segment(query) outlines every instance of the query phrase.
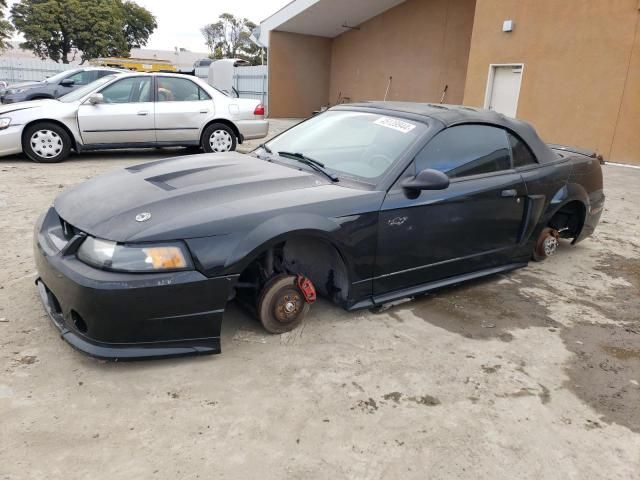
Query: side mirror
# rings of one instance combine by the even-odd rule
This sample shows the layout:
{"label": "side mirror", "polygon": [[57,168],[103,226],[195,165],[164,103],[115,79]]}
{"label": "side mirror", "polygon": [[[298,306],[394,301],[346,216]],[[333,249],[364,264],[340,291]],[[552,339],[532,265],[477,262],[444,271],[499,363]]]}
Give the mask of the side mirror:
{"label": "side mirror", "polygon": [[445,173],[431,169],[425,169],[417,174],[415,177],[405,180],[402,184],[403,187],[407,189],[419,191],[426,190],[443,190],[449,187],[450,183],[450,179]]}
{"label": "side mirror", "polygon": [[88,98],[88,102],[93,105],[104,103],[104,98],[102,94],[100,93],[94,93]]}
{"label": "side mirror", "polygon": [[66,87],[70,87],[74,85],[75,83],[75,81],[71,79],[67,78],[60,81],[60,85]]}

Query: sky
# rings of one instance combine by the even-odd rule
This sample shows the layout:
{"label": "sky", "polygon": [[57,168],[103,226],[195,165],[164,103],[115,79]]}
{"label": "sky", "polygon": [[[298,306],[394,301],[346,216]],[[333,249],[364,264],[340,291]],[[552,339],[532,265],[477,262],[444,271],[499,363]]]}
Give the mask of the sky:
{"label": "sky", "polygon": [[[166,50],[172,50],[176,47],[181,47],[196,52],[206,52],[207,48],[200,30],[205,24],[214,23],[221,13],[230,13],[238,17],[245,17],[257,24],[290,2],[290,0],[134,0],[139,4],[145,7],[155,15],[158,23],[158,27],[148,42],[146,48]],[[10,5],[16,1],[9,0]]]}
{"label": "sky", "polygon": [[156,49],[172,49],[177,46],[186,48],[193,51],[206,52],[206,47],[200,29],[206,24],[215,22],[221,13],[230,13],[238,17],[245,17],[257,24],[287,4],[290,0],[136,0],[136,2],[149,10],[157,17],[158,27],[146,47]]}

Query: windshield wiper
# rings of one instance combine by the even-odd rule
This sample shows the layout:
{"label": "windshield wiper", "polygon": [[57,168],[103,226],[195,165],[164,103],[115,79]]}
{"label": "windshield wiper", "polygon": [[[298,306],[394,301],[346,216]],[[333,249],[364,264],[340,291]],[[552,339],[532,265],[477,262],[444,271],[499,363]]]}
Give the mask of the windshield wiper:
{"label": "windshield wiper", "polygon": [[332,182],[338,182],[339,178],[335,175],[325,169],[326,168],[324,164],[305,155],[301,153],[295,152],[279,151],[278,154],[283,157],[292,159],[304,164],[321,173],[328,177]]}

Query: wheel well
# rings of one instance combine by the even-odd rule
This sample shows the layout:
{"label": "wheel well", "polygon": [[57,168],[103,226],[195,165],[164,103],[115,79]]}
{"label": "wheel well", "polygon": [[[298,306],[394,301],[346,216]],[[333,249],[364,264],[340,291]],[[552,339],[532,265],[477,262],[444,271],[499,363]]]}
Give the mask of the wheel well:
{"label": "wheel well", "polygon": [[76,140],[73,134],[67,126],[60,122],[56,120],[48,119],[37,119],[26,124],[23,130],[22,137],[22,141],[24,142],[25,137],[27,129],[32,126],[36,124],[43,123],[52,123],[57,125],[64,129],[70,137],[72,144],[72,149],[77,151],[77,147]]}
{"label": "wheel well", "polygon": [[31,101],[39,100],[44,99],[54,99],[54,97],[52,96],[44,95],[40,94],[42,95],[36,95],[28,99]]}
{"label": "wheel well", "polygon": [[576,201],[571,201],[562,206],[551,218],[548,225],[552,228],[556,229],[560,234],[562,238],[574,238],[578,237],[583,227],[586,216],[586,207],[582,202],[575,200]]}
{"label": "wheel well", "polygon": [[311,280],[319,294],[339,304],[345,304],[348,298],[349,290],[349,278],[347,266],[339,250],[329,241],[317,237],[306,235],[295,235],[261,252],[241,273],[238,284],[240,288],[251,288],[258,294],[266,282],[275,275],[282,273],[303,275]]}
{"label": "wheel well", "polygon": [[218,123],[228,126],[233,131],[235,135],[238,140],[241,138],[239,130],[236,125],[232,122],[226,119],[214,119],[206,124],[202,131],[201,138],[201,142],[202,144],[202,139],[205,131],[209,126],[213,124]]}

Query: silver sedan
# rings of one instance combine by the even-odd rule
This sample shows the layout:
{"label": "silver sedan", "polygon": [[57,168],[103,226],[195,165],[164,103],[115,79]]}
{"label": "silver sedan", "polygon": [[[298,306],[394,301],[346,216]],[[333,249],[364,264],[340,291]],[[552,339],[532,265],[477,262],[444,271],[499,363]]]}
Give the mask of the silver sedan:
{"label": "silver sedan", "polygon": [[169,146],[184,146],[199,147],[208,152],[222,152],[235,150],[237,144],[249,139],[264,138],[268,133],[269,124],[265,117],[264,106],[257,100],[232,98],[217,90],[198,78],[171,74],[121,73],[104,77],[57,100],[43,100],[18,103],[0,107],[0,157],[23,152],[33,161],[50,163],[63,161],[72,150],[78,151],[123,148],[141,148]]}

